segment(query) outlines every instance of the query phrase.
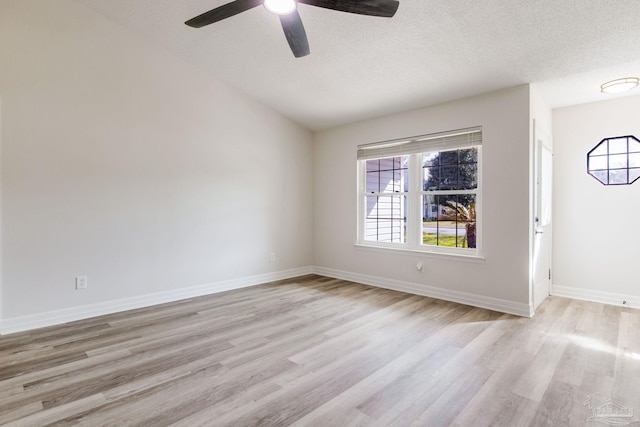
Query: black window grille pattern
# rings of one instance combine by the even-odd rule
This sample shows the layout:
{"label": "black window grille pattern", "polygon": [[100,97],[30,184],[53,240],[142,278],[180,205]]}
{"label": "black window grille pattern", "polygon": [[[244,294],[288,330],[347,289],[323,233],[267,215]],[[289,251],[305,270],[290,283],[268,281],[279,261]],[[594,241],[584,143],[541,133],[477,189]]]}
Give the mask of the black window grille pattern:
{"label": "black window grille pattern", "polygon": [[408,167],[406,155],[379,159],[367,160],[366,165],[366,212],[365,239],[381,242],[396,243],[401,243],[405,241],[406,225],[406,197],[403,193],[407,191],[408,179]]}
{"label": "black window grille pattern", "polygon": [[606,138],[601,141],[587,154],[587,170],[589,174],[601,183],[605,185],[626,185],[631,184],[640,178],[640,141],[634,135]]}
{"label": "black window grille pattern", "polygon": [[426,245],[472,248],[476,248],[476,217],[475,213],[476,199],[475,191],[478,185],[478,147],[425,153],[422,158],[423,218],[423,238],[422,243]]}
{"label": "black window grille pattern", "polygon": [[477,188],[477,174],[478,152],[477,148],[469,148],[454,150],[437,152],[426,154],[423,159],[423,176],[427,178],[423,181],[423,191],[429,191],[454,190],[468,190]]}
{"label": "black window grille pattern", "polygon": [[429,245],[468,248],[476,248],[476,213],[475,209],[476,201],[476,195],[423,195],[423,211],[434,213],[423,220],[423,244]]}

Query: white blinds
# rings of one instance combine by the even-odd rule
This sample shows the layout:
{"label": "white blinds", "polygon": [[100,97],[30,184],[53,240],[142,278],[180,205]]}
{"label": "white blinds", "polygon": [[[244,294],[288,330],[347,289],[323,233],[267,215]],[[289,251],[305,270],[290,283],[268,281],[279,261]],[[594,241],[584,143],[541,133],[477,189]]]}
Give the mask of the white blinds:
{"label": "white blinds", "polygon": [[469,147],[482,144],[482,131],[481,127],[469,128],[427,135],[406,139],[367,144],[358,146],[357,155],[358,160],[379,158],[424,152],[447,150]]}

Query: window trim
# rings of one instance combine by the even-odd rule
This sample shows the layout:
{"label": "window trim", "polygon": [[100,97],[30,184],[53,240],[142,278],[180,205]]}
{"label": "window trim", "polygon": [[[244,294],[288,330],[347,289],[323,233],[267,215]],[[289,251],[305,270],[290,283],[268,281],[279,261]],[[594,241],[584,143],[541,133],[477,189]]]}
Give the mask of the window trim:
{"label": "window trim", "polygon": [[372,245],[365,243],[354,243],[354,247],[359,250],[382,253],[400,253],[410,255],[417,255],[424,256],[431,258],[449,260],[454,259],[472,263],[482,263],[485,261],[485,257],[481,254],[475,255],[470,254],[452,253],[437,252],[393,247],[391,248],[382,246]]}
{"label": "window trim", "polygon": [[[630,140],[632,140],[639,144],[640,144],[640,140],[633,135],[622,135],[624,136],[608,137],[603,139],[587,153],[587,173],[603,185],[608,186],[631,185],[640,179],[640,176],[630,181],[630,171],[640,169],[640,168],[630,166],[629,161],[629,156],[632,154],[638,154],[640,151],[630,151]],[[621,140],[626,138],[626,151],[618,153],[610,153],[610,145],[612,140]],[[621,155],[626,155],[627,161],[626,167],[622,168],[612,168],[610,164],[612,156]],[[626,171],[626,182],[611,182],[611,171]],[[607,167],[598,169],[592,168],[592,160],[597,158],[606,158]],[[606,172],[607,176],[607,181],[606,183],[596,176],[596,172]],[[606,154],[593,154],[605,143],[606,141]]]}
{"label": "window trim", "polygon": [[[483,164],[482,157],[481,128],[477,127],[450,132],[435,134],[438,142],[432,146],[424,143],[434,138],[428,135],[411,139],[406,139],[367,145],[358,147],[357,166],[357,229],[355,246],[359,248],[386,251],[425,254],[448,257],[457,257],[478,260],[484,260],[482,253],[483,236],[482,175]],[[385,158],[405,155],[409,157],[408,191],[403,193],[407,197],[406,220],[406,239],[404,243],[391,243],[366,240],[366,220],[365,216],[367,195],[366,190],[366,161],[376,158]],[[422,212],[423,196],[427,194],[432,195],[437,193],[444,194],[474,194],[476,198],[476,248],[465,248],[429,245],[422,244],[422,232],[416,227],[421,227],[423,214]],[[428,152],[457,150],[466,148],[477,148],[478,157],[477,168],[477,188],[470,190],[440,190],[424,191],[422,180],[422,154]],[[457,136],[472,131],[480,134],[480,138],[466,143],[455,142],[451,147],[443,146],[443,142],[448,134]],[[380,156],[363,155],[363,149],[371,149],[376,150],[381,147]],[[413,144],[408,153],[402,153],[397,145]],[[421,151],[415,151],[416,141],[420,143]],[[392,148],[385,152],[384,148]]]}

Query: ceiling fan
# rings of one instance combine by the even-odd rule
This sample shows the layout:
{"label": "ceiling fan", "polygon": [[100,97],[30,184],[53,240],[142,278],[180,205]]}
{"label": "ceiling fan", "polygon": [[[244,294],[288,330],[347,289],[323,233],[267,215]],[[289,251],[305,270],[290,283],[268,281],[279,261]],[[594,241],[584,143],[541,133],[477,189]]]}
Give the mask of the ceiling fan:
{"label": "ceiling fan", "polygon": [[399,7],[399,2],[395,0],[236,0],[204,13],[185,22],[188,26],[199,28],[225,19],[263,4],[267,10],[279,16],[285,36],[293,53],[296,58],[310,54],[308,41],[304,27],[297,9],[297,3],[305,4],[338,11],[380,17],[393,17]]}

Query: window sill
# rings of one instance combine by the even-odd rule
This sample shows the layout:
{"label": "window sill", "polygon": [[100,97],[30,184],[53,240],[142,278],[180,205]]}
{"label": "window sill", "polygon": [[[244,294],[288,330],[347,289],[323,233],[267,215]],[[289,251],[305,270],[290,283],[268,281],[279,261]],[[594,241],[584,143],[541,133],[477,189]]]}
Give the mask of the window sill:
{"label": "window sill", "polygon": [[359,243],[355,243],[354,247],[359,250],[387,253],[400,253],[424,256],[428,258],[432,258],[453,261],[459,261],[473,263],[485,263],[485,257],[478,255],[470,255],[464,254],[439,252],[413,249],[399,248],[384,247]]}

